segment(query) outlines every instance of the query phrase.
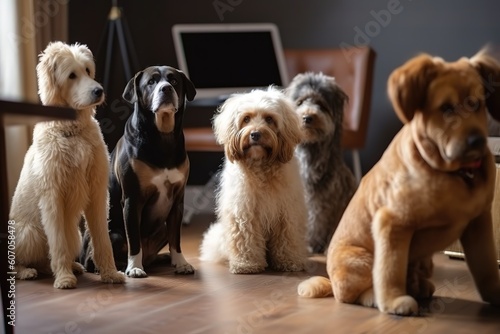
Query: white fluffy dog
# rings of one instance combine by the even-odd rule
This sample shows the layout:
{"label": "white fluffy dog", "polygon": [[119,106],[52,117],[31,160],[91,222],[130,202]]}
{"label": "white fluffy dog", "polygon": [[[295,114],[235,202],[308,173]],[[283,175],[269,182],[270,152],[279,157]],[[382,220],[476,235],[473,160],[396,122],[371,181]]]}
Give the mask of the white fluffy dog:
{"label": "white fluffy dog", "polygon": [[299,120],[290,101],[277,89],[271,87],[267,90],[255,90],[249,93],[232,95],[221,107],[214,119],[214,130],[217,141],[225,147],[225,160],[216,201],[217,222],[212,225],[205,234],[200,250],[200,260],[216,262],[229,262],[229,271],[236,274],[255,273],[264,271],[267,266],[279,271],[300,271],[304,269],[307,255],[306,238],[307,211],[298,162],[294,156],[294,150],[300,139]]}
{"label": "white fluffy dog", "polygon": [[75,44],[70,46],[61,42],[54,42],[49,44],[40,57],[37,72],[40,99],[44,105],[71,107],[77,111],[77,119],[73,121],[54,121],[39,123],[35,126],[32,144],[25,157],[23,168],[13,198],[10,217],[16,224],[16,263],[17,279],[36,279],[38,271],[55,274],[54,288],[75,288],[77,280],[73,272],[82,273],[84,268],[75,261],[81,249],[81,238],[79,223],[84,212],[95,250],[94,259],[99,267],[102,282],[123,283],[125,279],[124,275],[116,271],[107,226],[108,204],[108,177],[109,161],[108,152],[97,122],[94,117],[95,107],[105,101],[102,86],[94,80],[95,66],[92,53],[86,46]]}

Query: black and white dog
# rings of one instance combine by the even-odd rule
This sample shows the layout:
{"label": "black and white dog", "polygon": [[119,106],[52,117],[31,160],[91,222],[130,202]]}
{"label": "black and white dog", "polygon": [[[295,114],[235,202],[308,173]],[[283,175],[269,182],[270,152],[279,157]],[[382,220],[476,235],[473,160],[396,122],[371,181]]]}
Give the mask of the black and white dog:
{"label": "black and white dog", "polygon": [[[153,66],[140,71],[128,82],[123,93],[123,98],[135,107],[125,126],[124,133],[111,154],[109,227],[115,261],[118,268],[123,269],[128,277],[147,277],[144,267],[152,263],[157,257],[159,251],[168,243],[172,265],[176,267],[175,272],[181,274],[192,274],[195,270],[185,259],[181,251],[180,237],[184,206],[184,192],[189,173],[189,160],[186,153],[183,131],[183,116],[186,100],[193,100],[196,93],[195,87],[183,72],[168,66]],[[92,251],[92,245],[88,245],[84,259],[86,270],[95,270],[94,266],[89,255]]]}
{"label": "black and white dog", "polygon": [[314,253],[319,253],[325,251],[345,209],[355,190],[357,185],[354,175],[344,162],[341,149],[342,129],[344,105],[349,98],[337,84],[334,78],[320,73],[307,72],[296,76],[287,88],[286,92],[296,105],[296,111],[302,120],[301,127],[303,138],[303,142],[297,146],[296,153],[301,165],[301,174],[305,188],[308,211],[308,234],[309,250]]}

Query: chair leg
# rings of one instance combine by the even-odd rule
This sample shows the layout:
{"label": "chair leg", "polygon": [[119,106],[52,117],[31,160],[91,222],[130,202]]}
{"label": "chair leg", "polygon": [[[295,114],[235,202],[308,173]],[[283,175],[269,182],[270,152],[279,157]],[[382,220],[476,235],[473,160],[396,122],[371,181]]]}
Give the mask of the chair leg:
{"label": "chair leg", "polygon": [[353,164],[354,174],[358,183],[361,181],[362,175],[361,163],[360,158],[359,151],[355,149],[352,151]]}

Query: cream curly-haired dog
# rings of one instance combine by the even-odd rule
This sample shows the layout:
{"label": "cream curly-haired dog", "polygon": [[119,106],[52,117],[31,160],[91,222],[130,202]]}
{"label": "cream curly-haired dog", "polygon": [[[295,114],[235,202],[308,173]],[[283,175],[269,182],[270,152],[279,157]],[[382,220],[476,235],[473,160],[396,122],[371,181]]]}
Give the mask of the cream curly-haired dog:
{"label": "cream curly-haired dog", "polygon": [[45,105],[70,107],[77,111],[77,120],[44,122],[36,124],[33,135],[33,143],[26,154],[20,178],[15,191],[9,217],[16,222],[16,270],[18,279],[32,279],[37,277],[39,271],[55,274],[54,288],[76,288],[77,279],[74,274],[83,272],[83,266],[75,261],[81,249],[81,238],[79,223],[83,212],[95,248],[94,259],[99,267],[102,282],[123,283],[126,277],[116,270],[107,226],[108,206],[108,177],[109,163],[108,153],[98,124],[94,117],[95,107],[104,101],[103,87],[94,80],[95,66],[92,53],[86,46],[77,44],[70,45],[60,42],[54,42],[49,44],[40,57],[37,71],[40,100]]}
{"label": "cream curly-haired dog", "polygon": [[276,88],[271,87],[266,90],[255,90],[249,93],[232,95],[222,106],[214,119],[214,130],[217,141],[225,147],[225,159],[216,200],[217,221],[206,231],[201,247],[201,260],[216,262],[229,262],[229,271],[236,274],[263,272],[268,265],[274,270],[283,271],[300,271],[304,269],[307,253],[305,234],[307,221],[307,213],[302,182],[300,176],[298,162],[294,156],[294,149],[300,141],[299,120],[290,101]]}

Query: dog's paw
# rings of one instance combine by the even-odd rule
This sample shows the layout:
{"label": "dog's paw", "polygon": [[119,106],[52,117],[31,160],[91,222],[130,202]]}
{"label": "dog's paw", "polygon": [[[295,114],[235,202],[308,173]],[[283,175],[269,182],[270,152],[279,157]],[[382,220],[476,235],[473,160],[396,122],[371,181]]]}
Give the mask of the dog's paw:
{"label": "dog's paw", "polygon": [[275,270],[285,272],[297,272],[302,271],[306,268],[305,267],[304,263],[300,262],[301,263],[286,263],[274,264],[273,267]]}
{"label": "dog's paw", "polygon": [[372,307],[376,308],[377,306],[375,300],[374,291],[373,293],[373,288],[369,288],[369,289],[363,292],[358,298],[357,302],[361,305],[367,307]]}
{"label": "dog's paw", "polygon": [[125,283],[126,278],[124,274],[122,272],[116,271],[112,271],[114,272],[102,273],[101,276],[101,281],[105,283],[113,283],[118,284]]}
{"label": "dog's paw", "polygon": [[174,252],[176,251],[171,251],[171,261],[172,265],[176,268],[175,271],[176,274],[194,274],[194,269],[185,259],[182,253]]}
{"label": "dog's paw", "polygon": [[56,277],[56,278],[54,282],[54,288],[61,289],[71,289],[76,288],[77,280],[76,276],[72,275],[64,275],[60,277]]}
{"label": "dog's paw", "polygon": [[189,274],[194,274],[195,270],[193,266],[188,263],[186,263],[184,264],[175,266],[175,273],[178,274],[188,275]]}
{"label": "dog's paw", "polygon": [[331,282],[328,278],[320,276],[313,276],[302,282],[298,285],[297,290],[299,296],[309,298],[315,298],[332,296],[333,294]]}
{"label": "dog's paw", "polygon": [[135,267],[137,268],[128,269],[126,270],[126,274],[128,277],[135,278],[144,278],[148,276],[146,272],[143,269],[139,268]]}
{"label": "dog's paw", "polygon": [[29,280],[36,279],[38,275],[38,273],[36,269],[32,268],[25,268],[17,271],[16,278],[17,278],[21,280]]}
{"label": "dog's paw", "polygon": [[72,270],[74,274],[81,274],[85,272],[86,271],[84,266],[78,262],[73,262],[72,265]]}
{"label": "dog's paw", "polygon": [[380,308],[381,311],[387,313],[398,315],[406,316],[413,315],[418,315],[418,304],[414,298],[408,295],[404,295],[396,298],[388,303],[384,303],[385,305]]}
{"label": "dog's paw", "polygon": [[239,264],[237,263],[230,263],[229,267],[229,271],[234,274],[253,274],[263,272],[265,269],[265,267],[258,265]]}

